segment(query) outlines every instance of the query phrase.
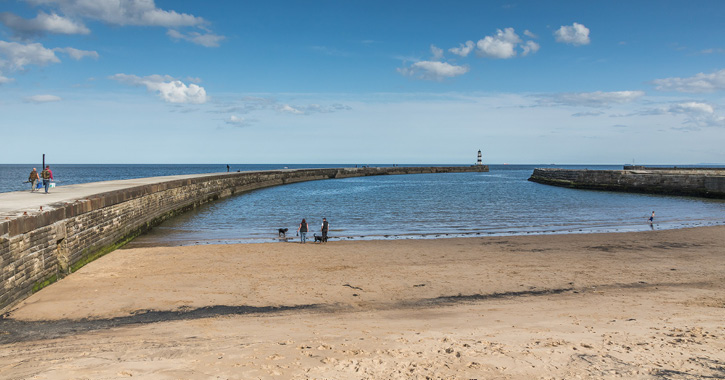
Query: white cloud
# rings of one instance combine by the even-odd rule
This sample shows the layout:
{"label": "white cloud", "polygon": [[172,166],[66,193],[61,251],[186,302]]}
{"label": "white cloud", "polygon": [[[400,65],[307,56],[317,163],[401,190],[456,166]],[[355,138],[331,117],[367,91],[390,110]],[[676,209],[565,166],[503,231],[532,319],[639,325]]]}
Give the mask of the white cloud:
{"label": "white cloud", "polygon": [[58,15],[54,13],[48,14],[41,11],[34,19],[25,19],[11,13],[7,12],[0,13],[0,21],[13,31],[14,35],[23,38],[27,38],[40,35],[47,33],[58,34],[89,34],[90,30],[82,24],[77,23],[70,19]]}
{"label": "white cloud", "polygon": [[559,105],[570,106],[605,107],[615,104],[619,104],[628,103],[636,100],[644,95],[644,91],[628,91],[608,92],[596,91],[598,92],[576,93],[565,93],[540,96],[539,104],[546,106],[555,106]]}
{"label": "white cloud", "polygon": [[118,81],[122,83],[139,86],[145,86],[148,90],[157,92],[164,101],[171,103],[181,103],[202,104],[207,102],[207,96],[204,88],[194,84],[187,85],[180,81],[168,76],[153,75],[145,77],[139,77],[135,75],[120,74],[116,74],[108,78]]}
{"label": "white cloud", "polygon": [[171,81],[175,80],[174,77],[167,75],[160,75],[156,74],[145,77],[140,77],[135,75],[123,74],[116,74],[108,78],[125,84],[134,85],[143,85],[147,81],[156,82]]}
{"label": "white cloud", "polygon": [[672,104],[665,106],[640,111],[629,116],[637,115],[637,116],[660,115],[683,115],[685,118],[684,124],[689,125],[689,129],[696,129],[700,127],[725,127],[725,116],[719,116],[716,112],[716,108],[709,104],[700,102],[691,101]]}
{"label": "white cloud", "polygon": [[327,106],[325,106],[318,104],[310,104],[305,106],[285,104],[281,104],[273,103],[273,108],[277,111],[283,113],[287,113],[299,115],[307,115],[315,113],[330,113],[343,110],[350,110],[351,107],[338,103]]}
{"label": "white cloud", "polygon": [[187,41],[207,47],[217,47],[225,37],[213,33],[205,28],[208,23],[205,19],[189,14],[158,8],[153,0],[25,0],[33,5],[46,8],[51,7],[57,8],[65,17],[53,13],[49,15],[41,12],[36,19],[26,20],[5,12],[0,20],[10,25],[16,34],[23,35],[29,35],[46,33],[89,34],[90,30],[74,20],[87,19],[101,21],[111,25],[128,26],[151,26],[173,28],[195,27],[203,31],[182,32],[174,29],[168,30],[168,35],[173,38]]}
{"label": "white cloud", "polygon": [[668,110],[673,113],[691,113],[706,114],[710,114],[714,113],[714,108],[710,105],[705,103],[693,102],[684,102],[686,103],[681,103],[670,106]]}
{"label": "white cloud", "polygon": [[24,99],[26,102],[37,103],[41,103],[56,102],[62,100],[60,97],[53,95],[43,94],[45,95],[36,95],[28,97]]}
{"label": "white cloud", "polygon": [[537,35],[533,33],[528,30],[525,30],[524,33],[525,36],[535,39],[539,37]]}
{"label": "white cloud", "polygon": [[533,41],[527,41],[521,46],[522,48],[522,55],[525,56],[529,54],[530,52],[532,53],[536,53],[539,49],[540,48],[539,44]]}
{"label": "white cloud", "polygon": [[95,51],[89,51],[81,50],[70,47],[64,48],[57,48],[53,49],[54,51],[61,52],[68,54],[72,58],[76,60],[80,60],[86,57],[97,59],[99,58],[99,54]]}
{"label": "white cloud", "polygon": [[225,107],[213,112],[224,113],[237,113],[248,114],[257,111],[267,110],[270,109],[280,113],[299,115],[308,115],[316,113],[331,113],[339,111],[347,111],[353,109],[349,106],[338,103],[327,105],[323,105],[315,103],[306,105],[293,105],[285,103],[280,103],[274,99],[266,98],[246,97],[241,105],[236,105],[224,104]]}
{"label": "white cloud", "polygon": [[685,102],[672,105],[666,109],[666,113],[671,114],[678,114],[685,115],[685,123],[697,127],[725,127],[725,116],[720,116],[715,113],[715,109],[709,104],[697,102]]}
{"label": "white cloud", "polygon": [[456,66],[445,62],[431,61],[420,61],[413,63],[409,68],[399,68],[397,69],[402,75],[416,77],[420,79],[433,80],[442,80],[445,78],[458,76],[467,73],[470,69],[466,66]]}
{"label": "white cloud", "polygon": [[183,40],[207,47],[219,47],[220,42],[225,39],[225,37],[211,33],[202,34],[194,31],[186,33],[183,33],[176,30],[171,29],[167,31],[167,35],[174,39]]}
{"label": "white cloud", "polygon": [[574,22],[572,26],[562,26],[556,31],[554,33],[557,42],[568,43],[577,46],[586,45],[590,43],[589,33],[590,31],[588,28],[581,24]]}
{"label": "white cloud", "polygon": [[274,107],[277,103],[274,99],[255,97],[244,97],[242,104],[230,103],[220,104],[221,108],[213,112],[222,113],[237,113],[248,114],[252,112],[266,109]]}
{"label": "white cloud", "polygon": [[478,52],[479,55],[491,58],[507,59],[515,56],[516,52],[515,48],[517,44],[521,43],[521,39],[515,32],[513,28],[505,28],[504,30],[498,29],[495,36],[487,36],[477,42]]}
{"label": "white cloud", "polygon": [[173,103],[185,103],[202,104],[206,102],[207,100],[205,89],[195,84],[186,85],[179,80],[170,82],[150,83],[146,84],[149,89],[158,91],[160,95],[165,101]]}
{"label": "white cloud", "polygon": [[674,91],[690,93],[707,93],[721,90],[725,90],[725,69],[709,74],[700,73],[692,77],[687,78],[671,77],[672,78],[657,79],[651,82],[655,85],[655,89],[661,91]]}
{"label": "white cloud", "polygon": [[42,66],[52,63],[59,63],[60,61],[55,54],[53,50],[44,47],[38,43],[24,44],[13,42],[0,41],[0,69],[15,70],[22,70],[29,65],[38,65]]}
{"label": "white cloud", "polygon": [[197,26],[207,23],[203,18],[183,13],[163,10],[156,7],[154,0],[133,0],[129,1],[111,0],[26,0],[35,5],[57,5],[65,15],[83,17],[102,21],[110,24],[119,25],[153,26],[172,27]]}
{"label": "white cloud", "polygon": [[231,115],[223,121],[227,124],[239,127],[243,127],[251,125],[251,124],[253,120],[248,119],[234,115]]}
{"label": "white cloud", "polygon": [[475,43],[474,42],[469,40],[464,44],[459,44],[459,48],[450,48],[449,51],[454,54],[458,55],[462,57],[467,57],[473,49],[475,47]]}
{"label": "white cloud", "polygon": [[307,114],[314,113],[329,113],[346,110],[351,110],[352,108],[348,106],[339,103],[335,103],[328,106],[324,106],[319,104],[311,104],[304,107],[295,107],[301,109]]}
{"label": "white cloud", "polygon": [[38,43],[32,43],[26,44],[14,42],[0,41],[0,84],[12,81],[13,80],[2,75],[3,71],[20,71],[25,70],[26,66],[33,65],[43,66],[48,64],[61,62],[55,53],[56,51],[65,53],[74,59],[79,60],[85,57],[98,58],[98,53],[94,51],[86,51],[68,47],[64,48],[49,49]]}
{"label": "white cloud", "polygon": [[[495,36],[487,36],[476,43],[477,50],[476,51],[479,56],[500,59],[507,59],[515,57],[518,53],[517,48],[521,50],[521,55],[525,56],[531,53],[536,53],[541,46],[537,43],[531,40],[524,42],[515,32],[514,28],[506,28],[502,30],[498,28]],[[470,46],[468,41],[465,47],[461,44],[460,48],[456,48],[456,52],[464,53],[467,55],[470,50],[465,50]],[[527,35],[534,36],[530,31]],[[466,55],[458,54],[464,56]]]}
{"label": "white cloud", "polygon": [[288,104],[282,104],[277,107],[278,111],[283,113],[298,114],[304,114],[304,111],[303,111]]}
{"label": "white cloud", "polygon": [[439,48],[434,45],[432,45],[431,43],[430,48],[432,55],[432,59],[435,60],[440,60],[443,58],[444,54],[444,53],[443,49]]}

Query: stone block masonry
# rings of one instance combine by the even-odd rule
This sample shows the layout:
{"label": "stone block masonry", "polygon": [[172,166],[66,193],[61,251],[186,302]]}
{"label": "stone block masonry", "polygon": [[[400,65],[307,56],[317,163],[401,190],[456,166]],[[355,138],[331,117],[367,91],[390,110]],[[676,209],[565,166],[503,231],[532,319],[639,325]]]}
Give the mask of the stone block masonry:
{"label": "stone block masonry", "polygon": [[[379,175],[469,172],[488,172],[488,166],[459,166],[455,167],[407,167],[304,169],[245,172],[190,176],[179,176],[73,185],[56,189],[55,194],[43,195],[17,192],[0,194],[0,313],[6,312],[14,305],[36,291],[77,270],[87,263],[117,248],[170,217],[211,201],[260,188],[305,181]],[[51,203],[41,203],[59,194],[62,200]],[[111,191],[102,191],[103,184],[114,184]]]}
{"label": "stone block masonry", "polygon": [[572,188],[657,194],[677,195],[716,198],[725,198],[725,169],[661,169],[655,170],[590,170],[568,169],[535,169],[529,180],[538,183]]}

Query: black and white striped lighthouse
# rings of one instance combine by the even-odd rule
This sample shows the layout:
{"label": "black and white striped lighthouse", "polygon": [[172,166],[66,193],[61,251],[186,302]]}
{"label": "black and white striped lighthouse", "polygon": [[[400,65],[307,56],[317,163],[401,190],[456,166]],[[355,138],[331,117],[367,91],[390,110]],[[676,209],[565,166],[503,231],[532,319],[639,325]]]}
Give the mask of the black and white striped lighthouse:
{"label": "black and white striped lighthouse", "polygon": [[482,153],[480,149],[478,152],[477,161],[476,165],[478,166],[482,166]]}

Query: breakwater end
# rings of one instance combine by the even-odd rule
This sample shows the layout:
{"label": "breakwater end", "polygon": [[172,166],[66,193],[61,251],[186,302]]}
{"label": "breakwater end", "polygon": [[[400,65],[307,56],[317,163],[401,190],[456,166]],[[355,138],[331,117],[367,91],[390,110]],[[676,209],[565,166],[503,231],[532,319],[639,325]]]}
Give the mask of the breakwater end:
{"label": "breakwater end", "polygon": [[114,250],[167,219],[211,201],[266,187],[306,181],[368,176],[441,173],[489,172],[487,165],[470,166],[383,167],[302,169],[289,169],[171,176],[88,183],[56,187],[49,193],[24,191],[20,192],[0,193],[0,314],[8,311],[11,307],[38,290],[79,269],[84,265]]}
{"label": "breakwater end", "polygon": [[529,180],[538,183],[569,188],[640,193],[675,195],[725,199],[725,168],[653,168],[642,166],[625,166],[625,170],[552,169],[554,168],[535,169]]}

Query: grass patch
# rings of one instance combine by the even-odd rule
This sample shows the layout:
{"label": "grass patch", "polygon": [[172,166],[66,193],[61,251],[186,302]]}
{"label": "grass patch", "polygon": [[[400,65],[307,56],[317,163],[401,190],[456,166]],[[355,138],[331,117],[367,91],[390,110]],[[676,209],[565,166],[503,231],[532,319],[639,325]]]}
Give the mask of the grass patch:
{"label": "grass patch", "polygon": [[32,288],[32,293],[34,293],[55,282],[59,279],[56,273],[55,275],[53,275],[49,278],[43,281],[40,281],[35,283]]}

